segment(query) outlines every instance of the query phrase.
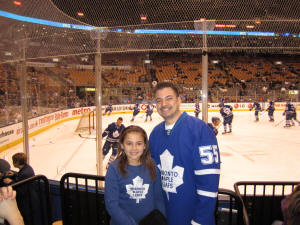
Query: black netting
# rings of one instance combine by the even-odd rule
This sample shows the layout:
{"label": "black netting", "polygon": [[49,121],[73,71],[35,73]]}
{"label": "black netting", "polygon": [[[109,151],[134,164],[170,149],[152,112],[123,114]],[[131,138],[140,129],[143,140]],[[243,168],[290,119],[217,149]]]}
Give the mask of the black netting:
{"label": "black netting", "polygon": [[[208,52],[209,56],[208,69],[209,74],[208,83],[213,101],[217,101],[222,96],[226,95],[233,101],[251,101],[259,95],[266,99],[270,96],[275,99],[297,98],[287,92],[293,84],[297,90],[297,76],[299,70],[294,57],[300,53],[300,30],[299,9],[300,5],[298,0],[241,1],[237,0],[156,0],[152,1],[110,0],[103,1],[61,0],[0,1],[0,53],[2,93],[1,98],[2,105],[9,106],[9,111],[3,118],[5,124],[18,120],[15,108],[20,109],[20,71],[18,67],[20,62],[26,61],[26,66],[29,97],[28,102],[30,114],[40,114],[66,108],[91,105],[95,105],[95,91],[85,91],[86,86],[95,88],[95,58],[96,54],[101,53],[102,86],[103,104],[133,102],[141,96],[145,99],[151,99],[151,85],[153,81],[169,80],[182,86],[182,91],[191,95],[190,99],[199,98],[202,81],[201,53]],[[262,72],[261,62],[265,62],[267,70]],[[244,80],[252,83],[244,89]],[[269,91],[265,92],[261,89],[269,85]],[[84,16],[78,16],[79,11]],[[242,66],[247,71],[242,71]]]}

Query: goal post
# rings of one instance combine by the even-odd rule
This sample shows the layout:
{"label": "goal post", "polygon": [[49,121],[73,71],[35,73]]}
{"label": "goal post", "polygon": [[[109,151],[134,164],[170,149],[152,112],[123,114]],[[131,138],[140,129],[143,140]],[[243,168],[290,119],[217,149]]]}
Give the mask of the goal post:
{"label": "goal post", "polygon": [[96,129],[95,128],[95,112],[94,110],[82,114],[82,116],[80,118],[79,122],[75,131],[75,133],[82,134],[91,134],[92,130]]}

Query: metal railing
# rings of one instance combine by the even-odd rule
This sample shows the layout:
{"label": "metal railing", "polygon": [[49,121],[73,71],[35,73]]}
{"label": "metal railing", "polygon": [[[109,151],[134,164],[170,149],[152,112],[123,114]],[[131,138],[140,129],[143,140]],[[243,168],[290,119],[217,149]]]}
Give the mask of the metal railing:
{"label": "metal railing", "polygon": [[234,188],[236,193],[242,200],[247,212],[249,219],[250,225],[261,225],[272,224],[275,220],[279,220],[283,221],[283,216],[281,210],[281,202],[286,196],[290,194],[295,186],[300,183],[300,182],[290,181],[276,181],[272,182],[262,181],[242,181],[234,184]]}

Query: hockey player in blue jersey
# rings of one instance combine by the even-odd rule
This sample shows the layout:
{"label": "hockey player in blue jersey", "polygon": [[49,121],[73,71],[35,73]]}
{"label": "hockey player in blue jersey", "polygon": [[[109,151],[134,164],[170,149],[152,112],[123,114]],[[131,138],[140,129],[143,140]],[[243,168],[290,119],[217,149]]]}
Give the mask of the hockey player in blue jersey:
{"label": "hockey player in blue jersey", "polygon": [[269,120],[270,122],[274,122],[274,114],[275,108],[274,103],[275,102],[271,101],[270,100],[268,108],[265,110],[268,111]]}
{"label": "hockey player in blue jersey", "polygon": [[106,156],[109,152],[109,151],[112,147],[112,153],[109,160],[107,167],[109,166],[112,161],[114,161],[116,154],[117,156],[117,152],[118,146],[119,136],[125,127],[122,123],[124,118],[120,117],[117,120],[117,122],[114,122],[108,125],[108,126],[104,131],[102,134],[102,137],[108,136],[107,137],[102,150],[103,151],[103,155]]}
{"label": "hockey player in blue jersey", "polygon": [[292,124],[294,127],[294,124],[295,126],[294,121],[296,121],[300,127],[300,121],[298,120],[297,119],[297,114],[295,106],[292,104],[292,112],[293,110],[291,117]]}
{"label": "hockey player in blue jersey", "polygon": [[164,121],[156,126],[150,134],[150,144],[151,154],[161,172],[161,175],[164,198],[167,210],[167,215],[168,225],[189,225],[194,224],[215,225],[214,215],[216,204],[218,190],[220,171],[220,157],[218,145],[216,137],[211,128],[201,120],[184,112],[180,111],[181,98],[176,87],[172,83],[162,82],[155,87],[154,92],[158,113],[163,117]]}
{"label": "hockey player in blue jersey", "polygon": [[[232,106],[229,105],[219,104],[220,109],[220,113],[223,118],[223,122],[224,132],[221,134],[231,133],[232,131],[233,112],[231,111],[233,110]],[[227,124],[228,126],[228,132],[227,129]]]}
{"label": "hockey player in blue jersey", "polygon": [[105,114],[108,113],[108,117],[110,115],[113,109],[112,104],[109,104],[105,109],[105,111],[103,115],[107,115]]}
{"label": "hockey player in blue jersey", "polygon": [[133,122],[135,117],[140,111],[139,107],[139,103],[136,103],[134,106],[133,111],[133,115],[131,120],[129,121]]}
{"label": "hockey player in blue jersey", "polygon": [[199,103],[198,100],[195,104],[195,111],[194,109],[195,117],[199,118],[197,117],[199,117],[199,113],[201,112]]}
{"label": "hockey player in blue jersey", "polygon": [[146,123],[149,116],[150,120],[151,122],[152,120],[152,116],[154,108],[153,104],[150,102],[149,103],[146,108],[146,117],[145,121]]}
{"label": "hockey player in blue jersey", "polygon": [[286,123],[284,127],[288,127],[296,125],[295,124],[293,120],[295,120],[300,126],[300,121],[297,120],[296,109],[292,103],[291,103],[289,99],[286,104],[285,110],[283,114],[284,115],[286,116]]}
{"label": "hockey player in blue jersey", "polygon": [[258,122],[259,120],[259,113],[262,109],[261,110],[261,105],[257,102],[259,101],[255,101],[252,106],[249,110],[250,111],[252,111],[253,107],[255,111],[255,118],[256,120],[254,121]]}

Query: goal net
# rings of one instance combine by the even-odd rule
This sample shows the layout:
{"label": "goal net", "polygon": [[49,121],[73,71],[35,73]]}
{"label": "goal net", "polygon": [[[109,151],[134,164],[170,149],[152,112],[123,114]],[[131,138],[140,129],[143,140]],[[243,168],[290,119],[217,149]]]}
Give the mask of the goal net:
{"label": "goal net", "polygon": [[91,133],[95,128],[95,111],[93,110],[94,111],[87,112],[83,114],[82,115],[76,128],[75,133],[82,134],[91,134]]}

